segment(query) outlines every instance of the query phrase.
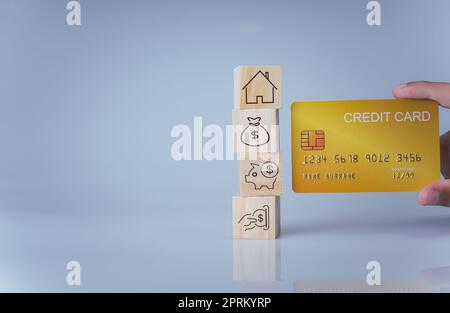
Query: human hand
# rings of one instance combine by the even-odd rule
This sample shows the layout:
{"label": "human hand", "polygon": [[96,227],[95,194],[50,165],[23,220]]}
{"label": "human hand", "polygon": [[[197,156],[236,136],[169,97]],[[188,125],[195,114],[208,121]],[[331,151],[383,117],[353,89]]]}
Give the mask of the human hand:
{"label": "human hand", "polygon": [[[445,180],[429,184],[420,191],[418,198],[418,202],[422,205],[438,205],[450,207],[450,131],[441,136],[440,140],[441,150],[440,148],[441,172],[445,179]],[[398,85],[393,90],[393,95],[397,98],[430,99],[437,101],[442,106],[446,108],[450,108],[450,83],[420,82],[410,82],[410,83]]]}
{"label": "human hand", "polygon": [[268,214],[269,206],[265,205],[264,204],[263,208],[255,210],[253,213],[249,213],[242,216],[240,220],[239,219],[238,224],[243,224],[244,228],[245,231],[250,230],[256,227],[260,227],[264,229],[264,230],[268,230],[269,228]]}
{"label": "human hand", "polygon": [[256,225],[251,225],[257,222],[257,219],[253,217],[252,218],[252,214],[244,214],[238,222],[238,224],[241,224],[242,222],[245,231],[253,229],[255,226]]}

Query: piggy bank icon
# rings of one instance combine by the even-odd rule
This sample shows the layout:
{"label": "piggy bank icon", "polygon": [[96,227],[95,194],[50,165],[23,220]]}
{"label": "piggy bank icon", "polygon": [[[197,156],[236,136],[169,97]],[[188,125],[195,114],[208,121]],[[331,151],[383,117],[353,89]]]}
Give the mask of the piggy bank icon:
{"label": "piggy bank icon", "polygon": [[255,190],[261,190],[263,186],[270,190],[274,189],[275,182],[276,182],[279,169],[278,165],[272,161],[268,161],[261,164],[251,163],[252,168],[250,170],[247,175],[244,176],[246,183],[250,183],[254,185]]}

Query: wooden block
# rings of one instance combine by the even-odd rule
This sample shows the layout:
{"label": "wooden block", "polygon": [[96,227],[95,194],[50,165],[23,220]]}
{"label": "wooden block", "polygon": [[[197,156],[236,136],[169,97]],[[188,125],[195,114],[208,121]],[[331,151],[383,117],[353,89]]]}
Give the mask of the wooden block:
{"label": "wooden block", "polygon": [[259,153],[256,158],[252,160],[248,159],[240,160],[239,172],[240,194],[242,196],[279,196],[282,192],[282,170],[281,166],[280,153]]}
{"label": "wooden block", "polygon": [[239,292],[246,293],[276,293],[287,292],[284,290],[290,290],[290,288],[285,288],[285,282],[281,281],[272,281],[268,282],[254,281],[242,281],[238,283],[240,287]]}
{"label": "wooden block", "polygon": [[279,241],[269,240],[233,240],[233,280],[238,281],[265,282],[272,282],[280,280],[280,270],[281,266]]}
{"label": "wooden block", "polygon": [[268,152],[279,152],[279,121],[278,110],[274,109],[253,109],[251,110],[233,110],[233,118],[232,116],[234,132],[234,148],[236,153],[241,154],[252,153],[252,154]]}
{"label": "wooden block", "polygon": [[232,200],[233,232],[233,239],[274,239],[278,236],[280,227],[280,201],[278,196],[248,197],[234,196]]}
{"label": "wooden block", "polygon": [[282,92],[281,66],[239,66],[234,69],[234,82],[235,108],[240,109],[269,108],[276,109],[281,108],[282,104]]}

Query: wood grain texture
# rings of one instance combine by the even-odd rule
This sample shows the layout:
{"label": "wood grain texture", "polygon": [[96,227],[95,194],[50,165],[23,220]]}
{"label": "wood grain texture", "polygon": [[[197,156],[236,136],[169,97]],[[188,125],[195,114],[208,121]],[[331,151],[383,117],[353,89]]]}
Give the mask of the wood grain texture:
{"label": "wood grain texture", "polygon": [[269,108],[276,109],[281,108],[282,104],[282,71],[280,66],[239,66],[234,69],[234,86],[235,108],[240,109]]}
{"label": "wood grain texture", "polygon": [[239,188],[241,196],[278,196],[282,194],[282,164],[280,156],[280,153],[258,153],[255,159],[246,159],[240,160],[239,171]]}
{"label": "wood grain texture", "polygon": [[281,257],[280,252],[280,245],[279,241],[273,240],[233,240],[233,280],[237,281],[258,282],[274,282],[280,280]]}
{"label": "wood grain texture", "polygon": [[233,196],[232,203],[233,239],[276,239],[279,234],[280,226],[280,200],[278,196],[251,197]]}

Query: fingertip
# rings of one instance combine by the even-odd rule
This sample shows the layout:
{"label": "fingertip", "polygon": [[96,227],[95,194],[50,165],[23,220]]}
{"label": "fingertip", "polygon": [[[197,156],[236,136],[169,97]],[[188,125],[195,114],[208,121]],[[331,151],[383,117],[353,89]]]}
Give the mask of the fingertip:
{"label": "fingertip", "polygon": [[423,189],[418,195],[418,203],[422,206],[426,206],[426,196],[424,192],[423,193]]}
{"label": "fingertip", "polygon": [[418,203],[422,206],[424,206],[435,205],[439,203],[440,193],[438,189],[433,185],[431,185],[426,187],[421,190],[418,196]]}
{"label": "fingertip", "polygon": [[406,83],[402,83],[395,86],[394,87],[392,92],[394,97],[398,98],[402,98],[405,97],[405,90],[408,85]]}
{"label": "fingertip", "polygon": [[394,85],[394,89],[400,90],[408,86],[408,84],[406,83],[402,83],[400,84],[399,84],[395,86]]}

